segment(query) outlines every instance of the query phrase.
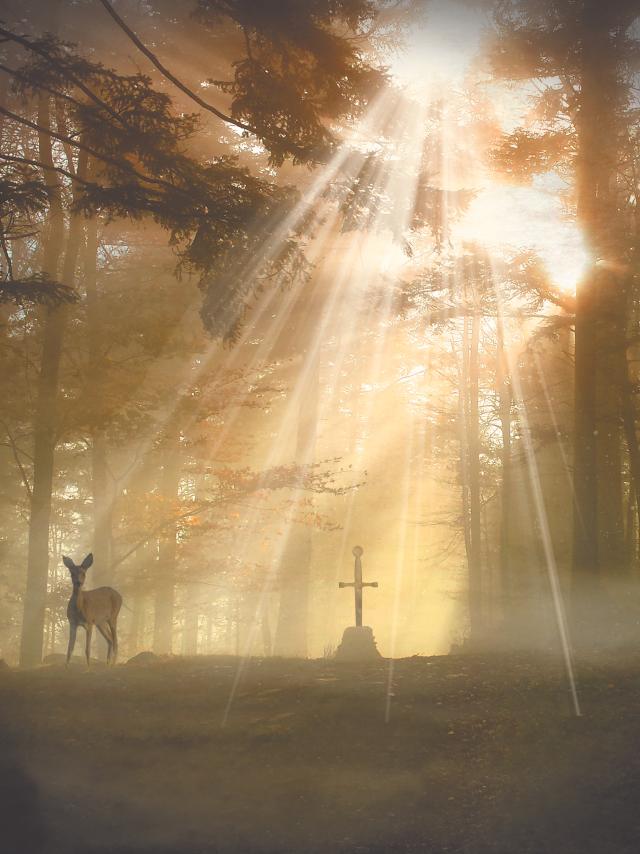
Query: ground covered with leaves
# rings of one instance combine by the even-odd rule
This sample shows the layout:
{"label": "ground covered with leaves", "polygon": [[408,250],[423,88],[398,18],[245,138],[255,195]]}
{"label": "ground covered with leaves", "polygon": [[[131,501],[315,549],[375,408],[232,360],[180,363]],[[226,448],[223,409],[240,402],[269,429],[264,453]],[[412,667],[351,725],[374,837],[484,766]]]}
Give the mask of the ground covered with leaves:
{"label": "ground covered with leaves", "polygon": [[575,717],[561,661],[538,656],[460,655],[434,658],[415,658],[360,666],[322,661],[253,659],[239,672],[237,659],[221,657],[177,658],[119,665],[114,669],[50,666],[24,672],[0,671],[0,704],[2,752],[0,780],[1,850],[63,854],[187,854],[293,852],[561,852],[565,854],[637,852],[640,844],[640,655],[594,659],[577,664],[582,717]]}

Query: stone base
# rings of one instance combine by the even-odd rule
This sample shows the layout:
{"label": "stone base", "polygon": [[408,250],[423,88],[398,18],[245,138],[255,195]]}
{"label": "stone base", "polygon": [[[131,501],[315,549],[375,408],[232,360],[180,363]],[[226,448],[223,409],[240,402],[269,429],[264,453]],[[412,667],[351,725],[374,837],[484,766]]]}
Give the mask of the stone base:
{"label": "stone base", "polygon": [[350,662],[373,661],[382,659],[377,648],[371,627],[367,626],[358,627],[353,626],[345,629],[341,642],[335,653],[335,657],[336,661]]}

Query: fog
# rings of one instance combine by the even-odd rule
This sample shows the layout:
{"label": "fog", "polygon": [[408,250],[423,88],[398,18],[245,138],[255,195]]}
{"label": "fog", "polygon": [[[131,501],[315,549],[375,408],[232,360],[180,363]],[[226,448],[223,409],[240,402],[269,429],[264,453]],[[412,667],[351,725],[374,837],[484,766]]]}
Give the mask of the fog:
{"label": "fog", "polygon": [[[607,712],[599,692],[620,666],[633,666],[638,639],[640,472],[638,437],[638,11],[628,2],[390,2],[284,3],[69,0],[4,4],[0,15],[0,385],[0,658],[15,685],[5,696],[16,767],[45,792],[56,775],[23,763],[20,709],[47,695],[52,719],[43,761],[54,763],[69,723],[67,703],[83,700],[81,674],[90,679],[86,739],[105,729],[117,740],[137,708],[146,722],[134,740],[158,727],[169,765],[179,738],[195,753],[202,721],[307,749],[307,718],[288,721],[298,706],[324,729],[361,726],[375,739],[404,719],[396,806],[410,823],[418,808],[408,763],[420,727],[455,736],[467,694],[482,729],[500,704],[515,718],[529,714],[517,681],[526,673],[533,717],[545,721],[555,701],[563,721]],[[223,822],[221,850],[360,850],[345,815],[326,839],[310,812],[299,820],[311,835],[285,833],[269,848]],[[365,834],[362,850],[410,850],[425,836],[389,832],[380,848]],[[143,850],[206,850],[165,830]],[[69,851],[58,813],[49,805],[42,839]],[[520,850],[522,824],[490,842],[463,850]],[[320,799],[326,809],[354,770],[337,764]],[[172,800],[147,794],[133,806],[132,827]],[[414,719],[434,689],[452,718]],[[446,825],[432,831],[432,851],[467,843]],[[138,831],[117,838],[105,824],[108,850],[125,850]],[[553,757],[563,735],[554,725],[543,750]],[[567,838],[549,834],[541,850],[566,850]],[[114,717],[99,707],[112,688],[120,706]],[[215,743],[235,769],[235,741]],[[174,704],[181,691],[194,713],[183,718]],[[581,776],[577,740],[567,763]],[[261,822],[277,822],[278,808],[271,801]],[[187,789],[203,770],[194,754]],[[210,826],[194,804],[193,826]]]}

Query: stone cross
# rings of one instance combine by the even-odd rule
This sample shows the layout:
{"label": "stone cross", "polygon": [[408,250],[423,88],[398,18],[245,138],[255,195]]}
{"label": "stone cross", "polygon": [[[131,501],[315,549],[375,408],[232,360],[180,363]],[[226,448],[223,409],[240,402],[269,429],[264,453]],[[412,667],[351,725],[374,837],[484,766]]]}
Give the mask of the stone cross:
{"label": "stone cross", "polygon": [[339,588],[353,587],[355,596],[355,610],[356,626],[362,627],[362,591],[364,587],[378,587],[378,582],[363,583],[362,578],[362,570],[361,557],[363,553],[363,549],[359,546],[355,546],[352,551],[355,557],[354,578],[354,582],[339,582]]}

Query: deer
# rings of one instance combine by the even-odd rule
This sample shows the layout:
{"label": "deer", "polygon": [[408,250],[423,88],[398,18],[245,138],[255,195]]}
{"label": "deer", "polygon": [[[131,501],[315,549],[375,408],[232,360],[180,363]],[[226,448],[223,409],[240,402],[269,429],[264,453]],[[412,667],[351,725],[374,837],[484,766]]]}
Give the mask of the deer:
{"label": "deer", "polygon": [[108,643],[107,664],[111,663],[112,655],[114,665],[117,657],[118,647],[116,623],[122,603],[122,596],[112,587],[101,587],[87,591],[83,590],[87,570],[93,565],[93,555],[89,552],[79,566],[70,558],[63,555],[63,562],[71,574],[73,592],[67,607],[67,615],[70,627],[70,633],[66,661],[68,665],[75,646],[77,629],[80,625],[86,630],[86,655],[87,667],[90,667],[90,651],[93,627],[95,626]]}

